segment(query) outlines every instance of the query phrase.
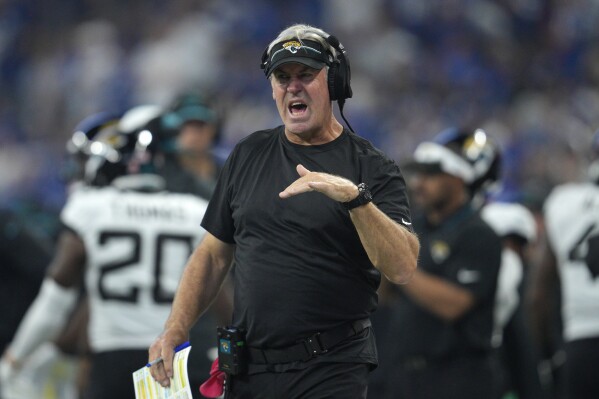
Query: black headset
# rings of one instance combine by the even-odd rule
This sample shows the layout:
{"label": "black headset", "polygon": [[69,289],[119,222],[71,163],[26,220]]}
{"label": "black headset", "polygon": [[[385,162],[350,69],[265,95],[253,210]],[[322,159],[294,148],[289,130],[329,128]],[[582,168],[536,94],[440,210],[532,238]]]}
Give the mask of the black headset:
{"label": "black headset", "polygon": [[[351,79],[351,73],[349,61],[345,54],[346,52],[344,47],[335,36],[329,35],[326,40],[337,52],[337,58],[332,56],[332,53],[330,58],[334,60],[329,64],[329,68],[327,80],[330,97],[331,101],[337,101],[341,108],[347,98],[351,98],[353,94],[350,83]],[[267,76],[270,74],[270,64],[268,51],[268,47],[263,51],[261,66]]]}
{"label": "black headset", "polygon": [[338,101],[340,105],[345,102],[346,98],[351,98],[353,94],[350,83],[351,79],[351,71],[349,61],[345,54],[346,52],[344,47],[335,36],[329,35],[326,39],[331,46],[337,50],[337,57],[329,67],[328,76],[328,84],[330,99],[333,101]]}

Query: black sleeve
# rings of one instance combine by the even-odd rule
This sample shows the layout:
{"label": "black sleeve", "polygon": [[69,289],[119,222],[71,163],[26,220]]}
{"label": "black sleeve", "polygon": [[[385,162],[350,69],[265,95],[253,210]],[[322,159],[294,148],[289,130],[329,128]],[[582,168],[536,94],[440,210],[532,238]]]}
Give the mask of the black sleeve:
{"label": "black sleeve", "polygon": [[232,216],[231,201],[231,185],[233,180],[232,175],[237,154],[237,146],[230,155],[224,165],[219,175],[216,186],[201,224],[201,226],[221,241],[228,243],[234,244],[235,227]]}
{"label": "black sleeve", "polygon": [[371,190],[374,204],[383,212],[393,220],[412,231],[410,207],[405,180],[398,165],[393,160],[380,156],[373,158],[369,165],[369,171],[367,183]]}

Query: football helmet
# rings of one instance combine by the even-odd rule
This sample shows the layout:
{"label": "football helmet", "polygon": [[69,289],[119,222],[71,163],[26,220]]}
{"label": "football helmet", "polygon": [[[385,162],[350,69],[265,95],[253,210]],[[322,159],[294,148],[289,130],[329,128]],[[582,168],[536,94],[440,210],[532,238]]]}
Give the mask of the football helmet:
{"label": "football helmet", "polygon": [[107,127],[114,126],[118,123],[123,113],[105,112],[98,112],[100,113],[93,114],[85,118],[77,124],[71,137],[68,141],[66,147],[68,153],[88,153],[88,148],[90,143],[99,131]]}
{"label": "football helmet", "polygon": [[104,130],[115,129],[123,113],[113,112],[99,112],[86,117],[77,124],[71,136],[66,144],[66,159],[63,165],[62,174],[66,181],[71,182],[80,181],[84,179],[84,174],[85,164],[91,154],[90,147],[94,139],[99,132]]}
{"label": "football helmet", "polygon": [[495,184],[499,182],[501,170],[501,152],[497,143],[481,128],[469,129],[450,128],[441,132],[434,138],[434,142],[448,148],[468,162],[472,169],[473,177],[469,184],[470,191],[474,195],[482,191],[487,191]]}
{"label": "football helmet", "polygon": [[141,105],[128,110],[119,120],[114,129],[103,129],[97,133],[89,145],[89,157],[85,166],[85,183],[96,186],[104,186],[110,184],[116,177],[134,173],[145,173],[140,167],[133,167],[149,160],[147,154],[148,148],[153,148],[152,144],[154,140],[151,132],[146,128],[151,122],[159,119],[163,111],[161,107],[153,105]]}

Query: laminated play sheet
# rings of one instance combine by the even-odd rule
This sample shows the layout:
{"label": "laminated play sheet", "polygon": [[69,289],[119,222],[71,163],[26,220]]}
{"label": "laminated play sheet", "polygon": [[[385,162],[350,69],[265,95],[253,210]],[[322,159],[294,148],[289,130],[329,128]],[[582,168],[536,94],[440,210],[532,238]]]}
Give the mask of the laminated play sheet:
{"label": "laminated play sheet", "polygon": [[146,365],[133,373],[133,379],[136,399],[192,399],[192,395],[188,377],[187,362],[191,348],[188,343],[186,343],[177,347],[173,362],[173,376],[170,381],[170,387],[166,388],[161,386],[150,374],[150,364]]}

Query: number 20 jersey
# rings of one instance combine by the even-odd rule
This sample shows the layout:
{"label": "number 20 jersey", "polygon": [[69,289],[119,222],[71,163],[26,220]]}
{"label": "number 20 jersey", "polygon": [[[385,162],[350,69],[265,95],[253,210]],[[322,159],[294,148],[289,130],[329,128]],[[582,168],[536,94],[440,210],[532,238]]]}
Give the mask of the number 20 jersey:
{"label": "number 20 jersey", "polygon": [[567,341],[599,336],[599,187],[590,183],[575,183],[559,186],[552,191],[545,204],[544,213],[548,237],[556,257],[562,286],[562,295],[564,326],[564,336]]}
{"label": "number 20 jersey", "polygon": [[200,225],[208,202],[192,195],[163,192],[149,193],[119,190],[113,187],[100,188],[85,188],[73,193],[61,214],[61,221],[84,241],[86,253],[85,283],[90,305],[90,320],[88,328],[90,344],[95,352],[123,349],[146,349],[161,331],[168,315],[177,285],[188,257],[206,232]]}

